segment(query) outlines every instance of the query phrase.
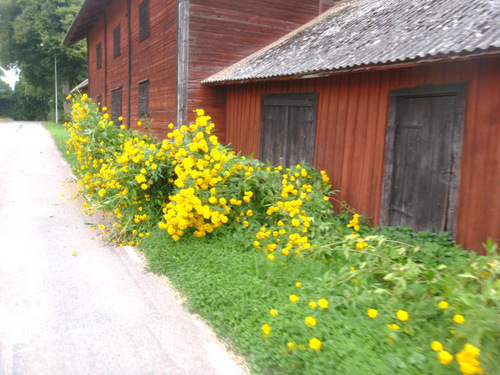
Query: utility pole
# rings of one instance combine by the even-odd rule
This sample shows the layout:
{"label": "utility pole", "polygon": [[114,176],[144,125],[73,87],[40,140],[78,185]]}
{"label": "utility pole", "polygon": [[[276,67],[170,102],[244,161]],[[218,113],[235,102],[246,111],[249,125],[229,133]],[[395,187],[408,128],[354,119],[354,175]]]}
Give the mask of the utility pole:
{"label": "utility pole", "polygon": [[57,87],[58,89],[57,78],[57,56],[55,56],[55,65],[54,63],[55,71],[55,120],[57,124],[58,122],[58,92]]}

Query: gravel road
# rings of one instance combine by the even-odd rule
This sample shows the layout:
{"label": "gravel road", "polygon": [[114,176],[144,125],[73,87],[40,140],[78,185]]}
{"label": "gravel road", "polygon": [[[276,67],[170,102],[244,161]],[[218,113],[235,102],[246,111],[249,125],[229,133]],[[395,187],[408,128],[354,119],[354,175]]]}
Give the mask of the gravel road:
{"label": "gravel road", "polygon": [[75,195],[79,185],[72,180],[69,166],[65,164],[48,132],[39,123],[29,122],[0,123],[0,374],[72,375],[125,374],[220,375],[246,374],[242,361],[229,353],[216,339],[206,324],[187,312],[165,278],[147,272],[141,259],[131,248],[126,250],[103,242],[97,231],[92,230],[91,218],[82,213],[81,202]]}

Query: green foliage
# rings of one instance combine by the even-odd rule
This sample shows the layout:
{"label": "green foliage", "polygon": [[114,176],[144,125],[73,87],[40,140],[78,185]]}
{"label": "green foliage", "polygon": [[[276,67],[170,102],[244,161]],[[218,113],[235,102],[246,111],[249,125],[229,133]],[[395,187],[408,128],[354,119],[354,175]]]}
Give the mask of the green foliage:
{"label": "green foliage", "polygon": [[[15,117],[21,119],[46,119],[50,99],[54,102],[54,58],[57,57],[58,65],[59,84],[63,86],[63,95],[59,95],[59,105],[61,109],[63,97],[67,95],[71,87],[81,82],[86,76],[86,46],[84,42],[80,42],[71,47],[62,46],[62,41],[81,5],[81,1],[77,0],[5,0],[0,3],[0,63],[5,66],[17,66],[21,71],[21,78],[24,82],[21,96],[16,98],[18,111],[26,107],[26,112]],[[42,107],[37,111],[36,106]]]}
{"label": "green foliage", "polygon": [[0,118],[13,117],[14,93],[14,92],[7,83],[0,79]]}

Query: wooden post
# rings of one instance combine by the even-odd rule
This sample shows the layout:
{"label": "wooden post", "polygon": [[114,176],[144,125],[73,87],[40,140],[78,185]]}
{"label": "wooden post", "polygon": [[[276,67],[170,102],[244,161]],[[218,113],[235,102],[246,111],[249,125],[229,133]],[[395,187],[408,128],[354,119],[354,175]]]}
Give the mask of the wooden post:
{"label": "wooden post", "polygon": [[176,86],[176,126],[179,127],[184,124],[187,124],[187,117],[188,77],[188,66],[189,44],[189,0],[177,0],[177,63]]}
{"label": "wooden post", "polygon": [[132,54],[131,45],[131,20],[130,22],[131,7],[130,0],[127,0],[127,41],[128,47],[127,45],[128,53],[128,70],[127,93],[127,128],[130,129],[131,123],[131,65],[131,52]]}

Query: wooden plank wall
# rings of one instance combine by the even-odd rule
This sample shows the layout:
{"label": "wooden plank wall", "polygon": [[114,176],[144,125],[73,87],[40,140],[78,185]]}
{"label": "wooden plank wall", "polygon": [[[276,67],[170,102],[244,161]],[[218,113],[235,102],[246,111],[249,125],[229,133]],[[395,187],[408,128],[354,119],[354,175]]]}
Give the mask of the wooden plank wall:
{"label": "wooden plank wall", "polygon": [[217,134],[223,142],[225,136],[226,96],[224,87],[210,87],[199,84],[202,80],[235,63],[312,19],[318,15],[319,0],[289,0],[285,1],[267,0],[247,0],[243,1],[225,0],[190,0],[189,50],[188,111],[188,122],[194,119],[193,109],[202,108],[211,116],[216,126]]}
{"label": "wooden plank wall", "polygon": [[[103,43],[103,59],[105,55],[108,63],[102,65],[107,67],[106,81],[107,91],[107,102],[109,111],[112,111],[111,98],[111,91],[121,88],[121,113],[117,114],[112,113],[112,117],[123,116],[126,122],[128,107],[128,50],[127,46],[128,42],[127,37],[127,11],[126,2],[123,2],[123,6],[117,7],[109,7],[106,11],[106,43],[107,47],[105,51]],[[113,29],[120,24],[120,55],[114,58],[114,44]]]}
{"label": "wooden plank wall", "polygon": [[[149,0],[150,32],[149,38],[139,42],[139,5],[143,0],[130,0],[130,39],[131,61],[130,126],[135,129],[139,117],[138,110],[139,82],[149,79],[149,111],[152,122],[152,130],[158,136],[164,138],[168,131],[167,125],[175,120],[175,82],[176,60],[175,47],[176,27],[176,0]],[[91,97],[95,99],[98,95],[102,95],[104,105],[111,107],[111,90],[122,87],[122,115],[126,120],[128,111],[128,67],[129,35],[127,13],[127,1],[111,3],[90,31],[88,35],[89,83]],[[121,54],[116,59],[113,55],[113,29],[120,23]],[[96,69],[95,56],[96,44],[102,42],[103,54],[103,63],[101,69]],[[106,40],[104,36],[104,29],[106,29]]]}
{"label": "wooden plank wall", "polygon": [[[102,106],[105,106],[104,79],[104,56],[103,52],[104,46],[104,15],[101,15],[88,34],[88,62],[89,84],[89,95],[94,101],[100,95],[102,98]],[[96,47],[98,43],[101,43],[102,52],[101,51],[102,67],[99,69],[96,68]]]}
{"label": "wooden plank wall", "polygon": [[261,114],[261,94],[267,93],[319,91],[317,129],[315,146],[314,164],[317,168],[326,170],[330,176],[335,190],[340,190],[338,200],[347,202],[359,212],[371,218],[376,225],[379,220],[384,158],[385,136],[389,91],[393,89],[406,88],[421,84],[432,84],[458,82],[468,82],[465,121],[465,132],[462,157],[457,230],[457,241],[466,248],[482,251],[481,243],[488,237],[500,242],[500,145],[500,58],[491,58],[445,63],[440,63],[396,69],[347,74],[315,79],[253,83],[227,86],[227,142],[232,144],[235,150],[258,157]]}
{"label": "wooden plank wall", "polygon": [[149,111],[152,122],[151,128],[156,135],[164,139],[168,132],[167,124],[175,121],[175,102],[176,84],[175,80],[176,68],[176,51],[175,47],[176,37],[176,0],[149,0],[149,12],[150,36],[139,43],[139,5],[143,0],[131,0],[131,45],[132,55],[131,68],[132,72],[131,81],[131,124],[134,128],[139,119],[138,112],[139,81],[149,80]]}

